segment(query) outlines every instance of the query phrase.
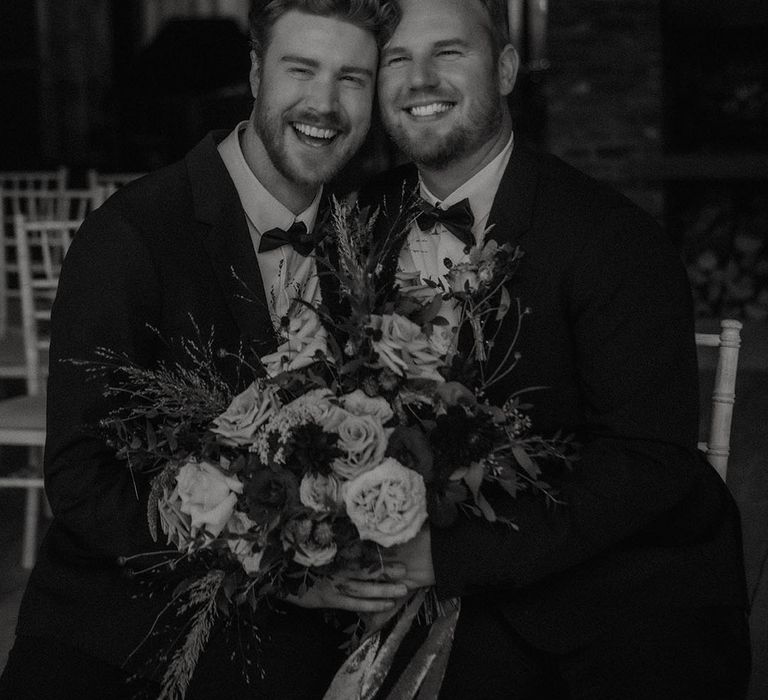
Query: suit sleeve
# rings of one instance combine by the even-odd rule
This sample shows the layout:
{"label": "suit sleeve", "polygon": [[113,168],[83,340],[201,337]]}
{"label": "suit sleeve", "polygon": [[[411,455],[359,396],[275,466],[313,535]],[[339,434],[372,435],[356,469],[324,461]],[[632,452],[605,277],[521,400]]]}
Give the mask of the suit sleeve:
{"label": "suit sleeve", "polygon": [[582,457],[564,477],[559,494],[566,505],[551,508],[540,495],[524,494],[514,501],[500,500],[498,505],[519,527],[519,532],[464,516],[451,529],[432,529],[432,553],[439,595],[447,597],[495,589],[522,588],[578,565],[634,538],[664,537],[662,524],[693,491],[706,493],[713,500],[698,502],[696,516],[705,521],[719,505],[719,491],[696,486],[711,476],[696,450],[698,422],[698,388],[690,290],[680,258],[655,225],[630,208],[613,210],[607,214],[604,233],[591,237],[576,256],[562,282],[566,314],[576,356],[576,387],[582,406]]}
{"label": "suit sleeve", "polygon": [[139,233],[112,209],[101,208],[92,214],[78,231],[63,264],[56,300],[52,311],[50,368],[47,401],[47,439],[45,451],[45,487],[57,524],[67,534],[61,540],[62,555],[78,560],[104,560],[146,551],[154,547],[148,531],[146,513],[147,481],[131,474],[124,461],[117,460],[113,451],[98,437],[94,428],[109,409],[104,390],[108,377],[90,377],[83,367],[70,361],[94,361],[96,348],[109,348],[144,366],[153,363],[155,340],[148,326],[157,326],[156,317],[161,307],[159,285],[149,252]]}

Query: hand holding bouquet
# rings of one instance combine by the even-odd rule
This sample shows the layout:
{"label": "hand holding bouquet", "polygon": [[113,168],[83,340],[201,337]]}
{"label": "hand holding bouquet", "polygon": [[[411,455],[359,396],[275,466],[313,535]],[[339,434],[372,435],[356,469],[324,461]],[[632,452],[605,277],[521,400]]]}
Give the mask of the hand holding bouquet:
{"label": "hand holding bouquet", "polygon": [[[172,609],[191,621],[164,674],[164,693],[182,695],[216,617],[239,605],[257,609],[275,598],[375,613],[393,607],[386,599],[403,596],[407,589],[393,575],[423,589],[401,612],[390,635],[370,634],[339,673],[327,697],[370,697],[381,684],[398,643],[421,608],[434,577],[429,558],[429,528],[451,527],[460,517],[482,518],[501,527],[517,527],[511,519],[497,512],[486,495],[489,489],[509,499],[530,488],[556,503],[555,491],[541,479],[541,461],[573,459],[569,439],[546,439],[532,434],[520,401],[513,395],[502,407],[488,404],[484,391],[514,367],[514,350],[508,347],[504,360],[489,371],[488,351],[513,304],[506,286],[520,258],[520,251],[491,242],[470,251],[469,260],[450,270],[451,290],[441,290],[409,275],[387,276],[388,261],[396,256],[409,223],[406,211],[387,236],[372,237],[376,217],[337,202],[333,215],[334,261],[318,259],[323,274],[334,275],[347,305],[340,315],[307,303],[281,326],[277,351],[262,358],[261,373],[237,394],[221,380],[210,344],[186,344],[194,371],[180,365],[149,370],[117,363],[123,380],[109,390],[131,398],[101,424],[129,467],[154,475],[148,509],[150,528],[157,539],[159,526],[174,550],[155,568],[191,571],[175,592]],[[406,674],[429,674],[433,659],[447,655],[459,605],[434,605],[428,668],[410,668]],[[435,342],[435,329],[447,325],[439,312],[447,297],[461,304],[463,324],[474,336],[468,353],[455,346],[461,327],[450,344]],[[409,561],[409,572],[397,566],[398,558]],[[523,316],[518,303],[517,332]]]}

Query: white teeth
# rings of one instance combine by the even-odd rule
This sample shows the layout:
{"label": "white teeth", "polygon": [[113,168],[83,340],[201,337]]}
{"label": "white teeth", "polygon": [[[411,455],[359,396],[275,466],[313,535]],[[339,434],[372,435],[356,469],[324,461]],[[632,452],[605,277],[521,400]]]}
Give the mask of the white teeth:
{"label": "white teeth", "polygon": [[329,140],[336,136],[340,132],[330,129],[322,129],[311,125],[300,123],[294,123],[293,125],[296,130],[305,135],[313,138]]}
{"label": "white teeth", "polygon": [[426,117],[445,112],[452,108],[453,105],[446,103],[432,103],[432,104],[416,106],[408,109],[409,113],[417,117]]}

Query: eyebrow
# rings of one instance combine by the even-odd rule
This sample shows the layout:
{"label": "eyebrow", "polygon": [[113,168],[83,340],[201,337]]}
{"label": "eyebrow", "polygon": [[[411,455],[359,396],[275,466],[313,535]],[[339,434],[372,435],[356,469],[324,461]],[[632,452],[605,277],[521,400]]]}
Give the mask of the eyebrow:
{"label": "eyebrow", "polygon": [[[294,63],[306,66],[312,68],[319,68],[321,64],[317,60],[298,55],[287,54],[281,57],[280,62]],[[374,75],[373,71],[369,69],[357,66],[350,65],[340,66],[339,73],[346,74],[358,74],[373,79]]]}
{"label": "eyebrow", "polygon": [[460,38],[457,37],[455,38],[437,41],[433,46],[435,48],[444,48],[450,46],[455,46],[457,45],[465,48],[469,46],[468,42]]}

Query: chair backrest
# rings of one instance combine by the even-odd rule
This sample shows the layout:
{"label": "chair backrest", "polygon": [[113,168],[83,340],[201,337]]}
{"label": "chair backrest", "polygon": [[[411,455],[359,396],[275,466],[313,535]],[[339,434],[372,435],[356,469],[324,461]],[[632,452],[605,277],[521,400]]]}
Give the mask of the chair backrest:
{"label": "chair backrest", "polygon": [[20,214],[14,218],[15,230],[15,243],[17,251],[22,317],[22,328],[27,369],[27,392],[33,395],[40,393],[42,389],[41,357],[46,356],[49,345],[49,329],[51,309],[57,289],[61,265],[77,230],[81,224],[80,220],[48,221],[28,221]]}
{"label": "chair backrest", "polygon": [[3,208],[6,218],[12,225],[14,216],[21,214],[29,221],[56,220],[83,220],[86,215],[103,203],[105,193],[99,188],[50,190],[30,190],[21,188],[3,187],[1,191]]}
{"label": "chair backrest", "polygon": [[732,418],[735,399],[735,393],[742,324],[735,319],[723,319],[721,323],[721,330],[720,334],[696,333],[696,344],[701,347],[716,348],[718,353],[715,375],[714,387],[711,399],[711,418],[706,442],[699,443],[699,448],[705,451],[708,460],[724,480],[727,474]]}
{"label": "chair backrest", "polygon": [[100,172],[95,169],[89,169],[87,172],[87,183],[89,188],[102,188],[105,199],[112,195],[118,189],[128,183],[141,177],[147,173],[137,172],[106,173]]}
{"label": "chair backrest", "polygon": [[61,190],[66,188],[68,179],[68,169],[62,165],[57,170],[47,171],[0,171],[0,187],[13,189],[36,190]]}

